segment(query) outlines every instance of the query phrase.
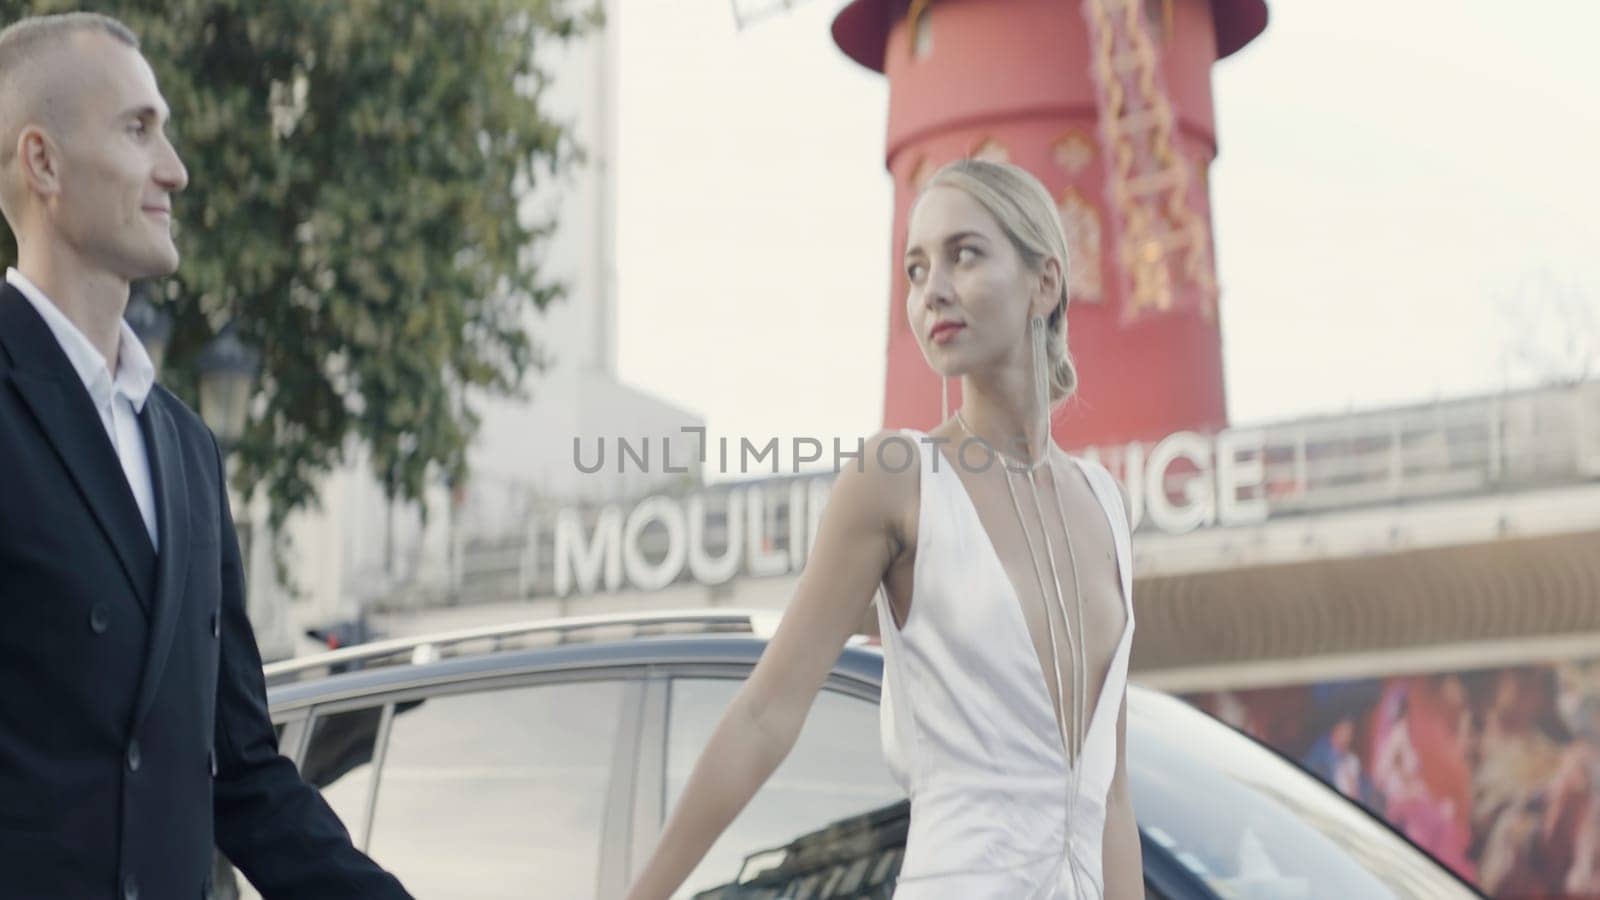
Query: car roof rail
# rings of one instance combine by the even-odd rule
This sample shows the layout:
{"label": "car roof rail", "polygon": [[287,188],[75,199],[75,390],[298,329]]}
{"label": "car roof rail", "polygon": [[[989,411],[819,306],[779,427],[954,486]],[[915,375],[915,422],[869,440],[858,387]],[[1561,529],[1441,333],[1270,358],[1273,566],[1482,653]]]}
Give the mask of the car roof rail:
{"label": "car roof rail", "polygon": [[546,619],[382,640],[350,646],[323,653],[275,662],[263,667],[268,685],[313,679],[356,669],[425,663],[448,657],[480,656],[511,649],[667,635],[693,635],[740,633],[770,639],[782,615],[780,611],[719,609],[644,613],[629,613]]}

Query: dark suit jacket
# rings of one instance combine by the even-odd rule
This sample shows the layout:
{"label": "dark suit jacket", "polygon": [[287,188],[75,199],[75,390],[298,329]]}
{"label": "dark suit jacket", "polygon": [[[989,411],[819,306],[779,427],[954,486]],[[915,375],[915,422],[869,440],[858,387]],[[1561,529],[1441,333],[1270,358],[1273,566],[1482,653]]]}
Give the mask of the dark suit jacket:
{"label": "dark suit jacket", "polygon": [[406,898],[403,888],[352,846],[348,834],[323,800],[279,753],[268,712],[259,654],[246,613],[240,558],[217,443],[196,415],[162,387],[154,387],[140,416],[155,488],[160,554],[155,551],[110,441],[86,389],[45,323],[20,292],[0,282],[0,898],[199,898],[206,895],[215,844],[270,898]]}

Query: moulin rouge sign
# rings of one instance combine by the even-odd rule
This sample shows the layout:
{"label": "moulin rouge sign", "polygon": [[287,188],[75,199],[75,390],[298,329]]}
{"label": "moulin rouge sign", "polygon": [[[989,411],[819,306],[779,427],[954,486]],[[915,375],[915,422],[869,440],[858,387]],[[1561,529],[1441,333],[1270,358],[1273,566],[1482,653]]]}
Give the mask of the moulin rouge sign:
{"label": "moulin rouge sign", "polygon": [[[704,585],[724,584],[736,577],[770,577],[797,573],[804,567],[834,476],[832,472],[774,482],[759,480],[714,492],[704,491],[685,496],[653,495],[628,508],[613,504],[595,512],[571,507],[557,511],[554,524],[554,593],[560,596],[627,589],[651,591],[685,580]],[[1263,433],[1254,429],[1208,434],[1177,432],[1154,444],[1132,443],[1106,452],[1092,447],[1081,455],[1104,463],[1127,489],[1136,529],[1181,535],[1203,527],[1251,525],[1267,520]],[[718,520],[719,540],[708,540],[708,520]]]}

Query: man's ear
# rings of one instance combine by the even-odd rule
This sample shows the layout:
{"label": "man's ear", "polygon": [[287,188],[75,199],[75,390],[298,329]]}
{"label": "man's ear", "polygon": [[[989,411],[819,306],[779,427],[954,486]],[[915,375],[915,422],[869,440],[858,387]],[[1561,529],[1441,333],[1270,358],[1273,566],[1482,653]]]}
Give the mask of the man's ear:
{"label": "man's ear", "polygon": [[28,192],[51,198],[60,192],[60,171],[61,157],[58,145],[45,130],[36,125],[28,125],[23,128],[18,137],[17,158],[22,183]]}

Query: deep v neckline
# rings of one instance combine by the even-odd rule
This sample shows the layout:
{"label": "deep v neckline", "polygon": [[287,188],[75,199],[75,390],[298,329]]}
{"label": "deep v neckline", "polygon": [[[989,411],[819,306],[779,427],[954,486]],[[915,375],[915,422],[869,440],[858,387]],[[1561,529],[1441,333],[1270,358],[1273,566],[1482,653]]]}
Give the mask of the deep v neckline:
{"label": "deep v neckline", "polygon": [[[1021,606],[1021,596],[1005,567],[991,534],[984,525],[969,491],[951,464],[947,468],[975,528],[981,536],[990,562],[998,572],[1009,594],[1010,619],[1015,623],[1014,633],[1019,634],[1037,677],[1033,680],[1038,691],[1042,691],[1049,717],[1055,725],[1056,745],[1069,772],[1077,772],[1082,765],[1082,752],[1076,759],[1071,755],[1065,736],[1065,729],[1056,711],[1045,672]],[[1110,656],[1102,678],[1098,696],[1087,712],[1090,717],[1083,736],[1083,753],[1087,753],[1091,736],[1095,733],[1116,664],[1131,631],[1133,623],[1123,582],[1121,554],[1115,549],[1116,529],[1103,502],[1080,462],[1069,456],[1069,460],[1086,481],[1111,529],[1114,549],[1113,556],[1117,558],[1117,585],[1126,620],[1121,634]],[[935,447],[933,452],[939,453],[942,461],[950,463],[941,450]],[[1052,483],[1052,491],[1059,487]],[[1063,714],[1067,705],[1063,702]]]}

